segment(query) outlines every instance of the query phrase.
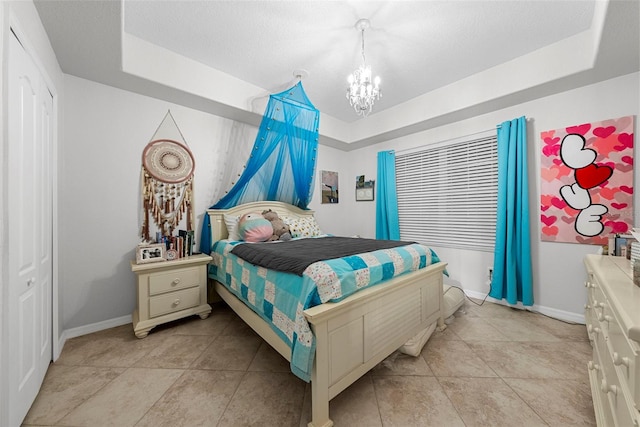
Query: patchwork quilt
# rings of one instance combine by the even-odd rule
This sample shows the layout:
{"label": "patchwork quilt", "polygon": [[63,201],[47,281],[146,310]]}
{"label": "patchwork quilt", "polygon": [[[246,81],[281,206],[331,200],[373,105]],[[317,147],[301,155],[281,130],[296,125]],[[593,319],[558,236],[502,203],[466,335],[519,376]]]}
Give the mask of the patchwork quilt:
{"label": "patchwork quilt", "polygon": [[232,254],[231,250],[237,245],[250,243],[222,240],[214,243],[211,253],[213,260],[209,267],[209,277],[223,284],[232,293],[270,324],[274,331],[291,349],[291,371],[306,382],[310,381],[315,351],[315,338],[303,313],[305,309],[330,301],[337,302],[361,289],[378,284],[402,274],[420,269],[440,261],[436,254],[429,248],[417,243],[390,249],[385,249],[339,258],[316,262],[308,266],[301,276],[256,266]]}

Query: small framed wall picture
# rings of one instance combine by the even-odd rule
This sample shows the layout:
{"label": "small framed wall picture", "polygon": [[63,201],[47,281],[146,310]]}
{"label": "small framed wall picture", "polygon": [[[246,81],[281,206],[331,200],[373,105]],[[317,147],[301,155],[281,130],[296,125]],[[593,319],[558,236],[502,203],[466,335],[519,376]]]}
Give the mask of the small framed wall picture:
{"label": "small framed wall picture", "polygon": [[374,181],[365,181],[363,186],[356,186],[356,201],[374,201]]}
{"label": "small framed wall picture", "polygon": [[136,251],[136,263],[139,264],[157,262],[166,261],[166,245],[163,243],[159,243],[155,244],[141,244],[137,246]]}

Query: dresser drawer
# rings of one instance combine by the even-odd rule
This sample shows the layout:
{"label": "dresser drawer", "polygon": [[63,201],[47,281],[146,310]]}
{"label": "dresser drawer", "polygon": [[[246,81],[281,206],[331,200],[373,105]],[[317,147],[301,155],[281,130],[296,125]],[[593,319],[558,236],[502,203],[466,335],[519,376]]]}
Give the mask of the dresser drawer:
{"label": "dresser drawer", "polygon": [[200,300],[200,288],[198,287],[189,288],[152,297],[149,300],[149,315],[151,318],[179,311],[189,308],[197,306]]}
{"label": "dresser drawer", "polygon": [[640,371],[638,368],[638,345],[630,340],[625,336],[617,322],[612,322],[608,332],[609,347],[610,355],[612,362],[615,366],[621,379],[628,387],[631,397],[634,402],[636,407],[640,407],[640,378],[639,380]]}
{"label": "dresser drawer", "polygon": [[200,279],[201,267],[190,267],[188,268],[176,269],[162,273],[158,273],[150,275],[149,280],[149,295],[156,295],[176,290],[197,286],[199,285]]}

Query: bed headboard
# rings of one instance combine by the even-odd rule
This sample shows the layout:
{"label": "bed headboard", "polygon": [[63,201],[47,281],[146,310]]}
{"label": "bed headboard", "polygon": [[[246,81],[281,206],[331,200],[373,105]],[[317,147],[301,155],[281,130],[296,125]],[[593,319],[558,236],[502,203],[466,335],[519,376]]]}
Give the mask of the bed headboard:
{"label": "bed headboard", "polygon": [[304,210],[292,205],[283,202],[275,201],[261,201],[257,202],[252,202],[225,209],[208,209],[207,213],[210,219],[211,237],[211,242],[215,242],[219,240],[227,238],[229,234],[224,220],[224,215],[241,216],[246,213],[251,212],[259,212],[270,209],[274,211],[281,217],[285,216],[294,217],[313,217],[315,211],[311,210]]}

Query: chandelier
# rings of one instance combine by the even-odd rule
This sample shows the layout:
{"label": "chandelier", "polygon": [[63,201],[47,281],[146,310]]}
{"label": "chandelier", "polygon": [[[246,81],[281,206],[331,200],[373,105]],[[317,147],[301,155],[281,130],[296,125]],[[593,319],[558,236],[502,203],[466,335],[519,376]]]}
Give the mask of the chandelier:
{"label": "chandelier", "polygon": [[356,113],[364,117],[371,113],[374,102],[381,97],[380,79],[377,75],[372,83],[372,77],[371,67],[366,64],[364,44],[364,30],[370,27],[370,21],[367,19],[360,19],[355,23],[355,28],[361,31],[362,43],[362,52],[363,64],[348,77],[348,81],[349,85],[347,89],[346,96]]}

